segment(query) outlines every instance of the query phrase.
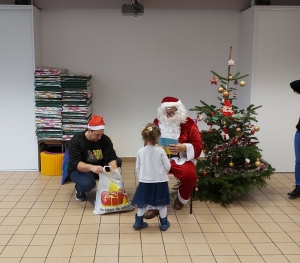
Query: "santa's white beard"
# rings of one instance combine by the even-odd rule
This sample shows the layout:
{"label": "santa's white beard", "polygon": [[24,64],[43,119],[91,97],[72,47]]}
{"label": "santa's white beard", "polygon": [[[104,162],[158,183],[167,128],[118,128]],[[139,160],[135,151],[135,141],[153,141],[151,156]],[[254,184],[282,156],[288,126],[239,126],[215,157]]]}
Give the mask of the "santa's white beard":
{"label": "santa's white beard", "polygon": [[157,118],[159,122],[159,126],[161,133],[161,137],[165,137],[169,138],[178,139],[180,135],[181,128],[180,126],[181,124],[186,122],[187,120],[188,115],[186,110],[184,106],[182,105],[181,105],[177,107],[177,111],[175,112],[173,117],[171,117],[167,118],[165,108],[161,107],[158,108],[157,114]]}
{"label": "santa's white beard", "polygon": [[169,138],[178,139],[180,135],[180,129],[181,119],[178,112],[175,112],[174,116],[172,117],[167,118],[165,115],[158,117],[159,122],[159,126],[161,133],[161,137],[165,137]]}

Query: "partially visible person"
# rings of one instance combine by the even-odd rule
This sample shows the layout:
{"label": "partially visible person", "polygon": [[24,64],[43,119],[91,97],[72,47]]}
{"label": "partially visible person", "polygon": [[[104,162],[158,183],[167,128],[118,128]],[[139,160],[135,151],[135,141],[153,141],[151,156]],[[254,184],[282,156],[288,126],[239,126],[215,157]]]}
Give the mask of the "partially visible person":
{"label": "partially visible person", "polygon": [[[296,131],[294,139],[295,162],[295,189],[291,192],[287,194],[292,198],[296,198],[300,197],[300,117],[296,126]],[[291,88],[293,89],[296,94],[300,94],[300,80],[297,80],[290,83]]]}
{"label": "partially visible person", "polygon": [[[160,106],[157,111],[157,118],[154,120],[154,124],[158,126],[161,132],[161,137],[176,139],[178,139],[178,144],[173,144],[169,147],[172,153],[172,157],[170,155],[171,171],[180,182],[179,188],[177,192],[177,197],[174,202],[174,208],[177,210],[181,210],[191,197],[192,190],[195,186],[196,181],[198,177],[196,173],[196,169],[195,165],[197,161],[196,160],[200,155],[203,148],[203,143],[196,123],[189,117],[185,108],[181,101],[179,99],[172,97],[165,97],[162,101]],[[144,216],[146,219],[150,219],[158,215],[158,211],[149,209]]]}
{"label": "partially visible person", "polygon": [[160,230],[165,231],[171,226],[167,218],[167,207],[170,203],[170,198],[168,184],[169,179],[167,174],[169,171],[171,166],[167,154],[163,148],[156,146],[161,133],[158,127],[151,123],[150,123],[145,127],[143,127],[141,134],[143,138],[145,147],[138,150],[136,164],[136,171],[139,182],[136,192],[132,200],[131,205],[137,206],[138,208],[133,227],[135,230],[145,228],[149,225],[145,222],[143,222],[143,217],[147,207],[150,206],[158,207],[160,223]]}
{"label": "partially visible person", "polygon": [[73,136],[68,145],[69,161],[68,168],[68,172],[71,180],[76,183],[75,187],[76,193],[76,201],[86,201],[86,192],[90,192],[96,185],[96,181],[99,177],[99,173],[103,172],[104,166],[110,166],[111,171],[121,167],[122,161],[117,156],[110,138],[104,134],[105,124],[102,116],[93,115],[88,123],[88,129]]}

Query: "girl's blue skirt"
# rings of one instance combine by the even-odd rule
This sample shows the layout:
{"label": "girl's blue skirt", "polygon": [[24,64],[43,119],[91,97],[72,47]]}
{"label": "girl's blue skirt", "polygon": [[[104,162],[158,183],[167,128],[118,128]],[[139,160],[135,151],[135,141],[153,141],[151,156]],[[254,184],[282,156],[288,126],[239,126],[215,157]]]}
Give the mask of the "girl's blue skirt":
{"label": "girl's blue skirt", "polygon": [[170,196],[169,191],[168,182],[153,183],[144,183],[140,182],[137,188],[134,196],[130,204],[139,208],[144,208],[148,206],[152,206],[157,207],[162,206],[166,206],[170,204]]}

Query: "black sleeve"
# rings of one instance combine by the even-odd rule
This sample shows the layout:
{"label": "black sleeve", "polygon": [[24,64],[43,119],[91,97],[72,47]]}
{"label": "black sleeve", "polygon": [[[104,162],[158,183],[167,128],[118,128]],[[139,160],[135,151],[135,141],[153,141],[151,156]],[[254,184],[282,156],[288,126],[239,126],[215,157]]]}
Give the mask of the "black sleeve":
{"label": "black sleeve", "polygon": [[297,125],[296,124],[296,128],[300,133],[300,117]]}
{"label": "black sleeve", "polygon": [[69,161],[68,168],[69,172],[75,171],[77,170],[77,166],[80,161],[82,161],[82,152],[83,150],[80,142],[80,138],[78,137],[73,137],[70,141],[68,145]]}
{"label": "black sleeve", "polygon": [[118,160],[117,159],[116,153],[113,147],[113,145],[109,137],[105,135],[103,135],[103,148],[102,150],[104,159],[106,163],[108,163],[114,160]]}

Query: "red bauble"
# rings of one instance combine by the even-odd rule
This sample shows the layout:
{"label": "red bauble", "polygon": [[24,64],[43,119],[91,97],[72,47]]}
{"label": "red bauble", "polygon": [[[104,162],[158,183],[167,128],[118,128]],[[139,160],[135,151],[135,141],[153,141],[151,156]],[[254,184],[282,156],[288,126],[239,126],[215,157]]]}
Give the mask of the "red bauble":
{"label": "red bauble", "polygon": [[238,141],[237,137],[236,139],[235,137],[233,140],[234,143],[237,143]]}
{"label": "red bauble", "polygon": [[251,133],[254,134],[255,132],[255,130],[251,130]]}
{"label": "red bauble", "polygon": [[206,176],[207,174],[207,172],[203,172],[203,176]]}

